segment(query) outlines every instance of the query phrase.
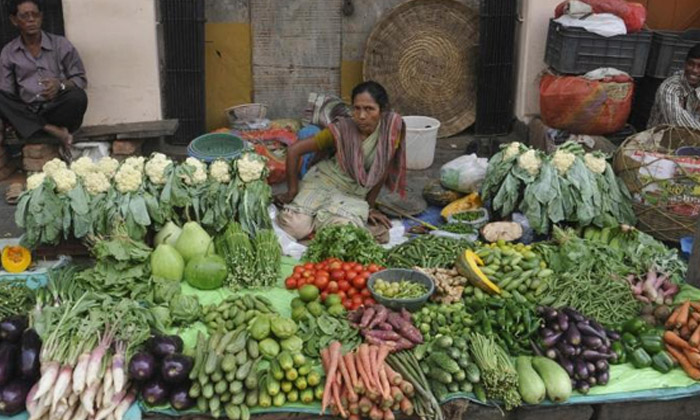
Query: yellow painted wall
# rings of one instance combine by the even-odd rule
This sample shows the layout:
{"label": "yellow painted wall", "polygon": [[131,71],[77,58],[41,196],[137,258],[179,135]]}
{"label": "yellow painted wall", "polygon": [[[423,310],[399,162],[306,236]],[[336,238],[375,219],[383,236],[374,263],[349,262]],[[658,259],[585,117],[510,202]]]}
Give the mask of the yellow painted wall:
{"label": "yellow painted wall", "polygon": [[228,121],[224,110],[229,107],[240,104],[251,102],[253,86],[252,77],[252,48],[250,23],[207,23],[205,27],[205,69],[206,91],[206,124],[208,130],[229,126]]}
{"label": "yellow painted wall", "polygon": [[342,61],[341,66],[340,80],[341,82],[340,90],[342,99],[347,103],[351,103],[351,94],[353,87],[362,82],[363,78],[362,73],[363,65],[363,61]]}

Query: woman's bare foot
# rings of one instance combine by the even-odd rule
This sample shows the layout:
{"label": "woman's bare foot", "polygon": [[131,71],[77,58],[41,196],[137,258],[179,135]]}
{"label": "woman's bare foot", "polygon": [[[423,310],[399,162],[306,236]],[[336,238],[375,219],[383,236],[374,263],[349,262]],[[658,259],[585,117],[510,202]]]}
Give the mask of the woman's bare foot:
{"label": "woman's bare foot", "polygon": [[68,148],[72,145],[73,139],[72,135],[67,128],[63,127],[59,127],[51,124],[48,124],[43,127],[44,131],[52,135],[60,140],[64,148]]}

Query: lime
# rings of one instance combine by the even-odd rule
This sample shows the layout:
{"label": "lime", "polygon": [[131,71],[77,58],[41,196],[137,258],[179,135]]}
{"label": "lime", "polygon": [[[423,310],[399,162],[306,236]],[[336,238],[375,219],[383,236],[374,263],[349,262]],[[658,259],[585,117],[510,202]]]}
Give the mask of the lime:
{"label": "lime", "polygon": [[342,300],[341,297],[337,294],[330,294],[326,297],[325,304],[328,308],[334,305],[342,304]]}
{"label": "lime", "polygon": [[324,311],[324,309],[320,302],[316,301],[311,301],[313,302],[308,303],[306,307],[306,308],[310,314],[316,317],[320,316]]}
{"label": "lime", "polygon": [[299,296],[301,300],[308,303],[313,301],[318,298],[320,293],[318,288],[313,285],[308,284],[303,286],[299,289]]}
{"label": "lime", "polygon": [[298,297],[295,297],[291,302],[291,308],[294,309],[298,307],[304,307],[305,305],[304,301]]}
{"label": "lime", "polygon": [[341,304],[334,304],[328,308],[328,313],[333,316],[339,316],[344,314],[345,310],[344,306]]}

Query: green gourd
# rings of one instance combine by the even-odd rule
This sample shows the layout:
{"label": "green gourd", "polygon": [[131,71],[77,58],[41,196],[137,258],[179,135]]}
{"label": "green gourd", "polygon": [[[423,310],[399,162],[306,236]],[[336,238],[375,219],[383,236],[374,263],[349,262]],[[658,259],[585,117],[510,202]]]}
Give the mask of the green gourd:
{"label": "green gourd", "polygon": [[544,382],[533,368],[530,357],[524,356],[519,356],[516,360],[516,367],[518,374],[519,392],[524,402],[530,404],[539,404],[546,398],[546,390]]}

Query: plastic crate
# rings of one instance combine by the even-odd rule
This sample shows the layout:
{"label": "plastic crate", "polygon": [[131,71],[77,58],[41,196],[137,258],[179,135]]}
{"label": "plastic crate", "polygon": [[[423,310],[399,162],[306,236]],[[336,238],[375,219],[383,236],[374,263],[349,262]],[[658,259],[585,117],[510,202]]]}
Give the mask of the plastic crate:
{"label": "plastic crate", "polygon": [[549,25],[545,58],[546,63],[559,72],[569,74],[582,74],[601,67],[611,67],[626,72],[633,77],[644,77],[653,32],[645,30],[631,34],[605,37],[589,32],[582,28],[566,27],[551,19]]}
{"label": "plastic crate", "polygon": [[677,71],[683,69],[688,51],[696,44],[700,42],[700,29],[691,29],[684,32],[668,31],[654,31],[646,69],[646,75],[657,78],[665,78],[671,75]]}

